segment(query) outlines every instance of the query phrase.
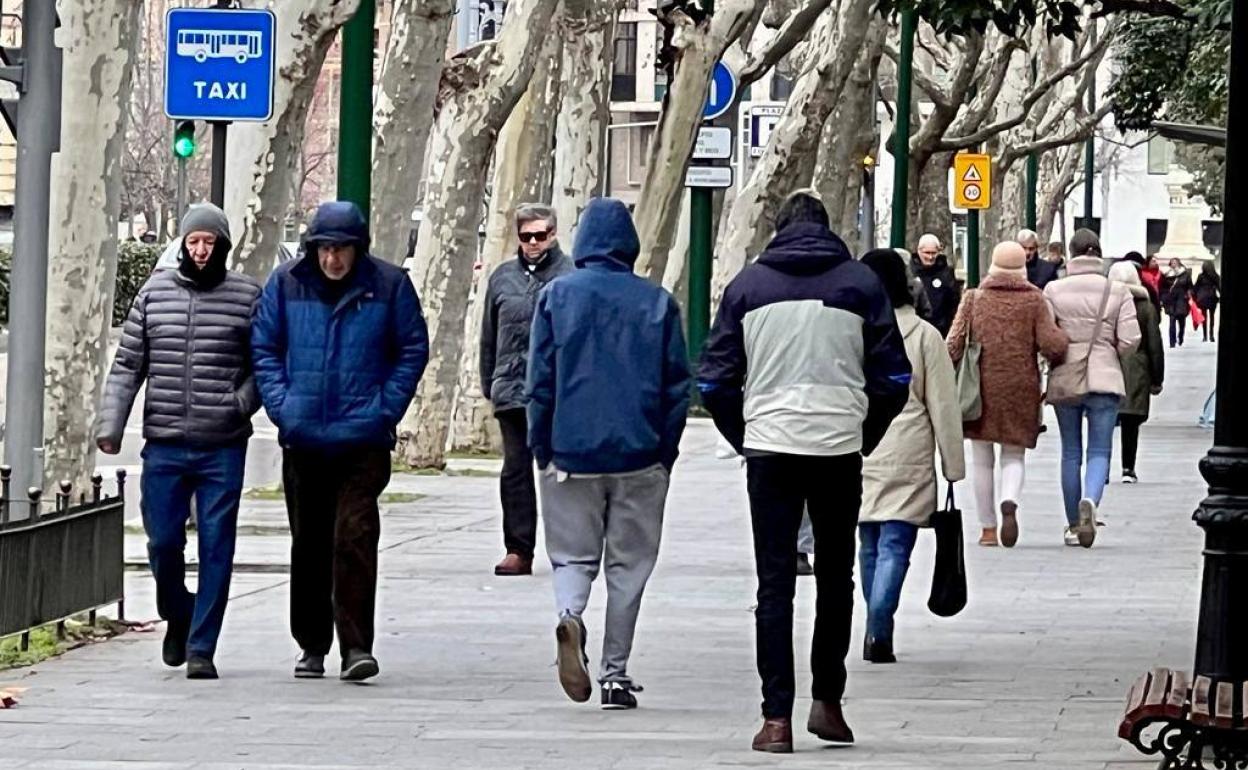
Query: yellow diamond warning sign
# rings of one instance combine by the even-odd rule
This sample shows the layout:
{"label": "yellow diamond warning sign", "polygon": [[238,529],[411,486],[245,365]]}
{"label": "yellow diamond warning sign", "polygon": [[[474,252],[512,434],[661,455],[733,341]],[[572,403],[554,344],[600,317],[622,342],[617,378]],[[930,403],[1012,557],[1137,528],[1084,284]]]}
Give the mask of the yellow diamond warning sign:
{"label": "yellow diamond warning sign", "polygon": [[963,209],[986,209],[991,207],[991,156],[980,154],[960,153],[954,157],[955,191],[955,207]]}

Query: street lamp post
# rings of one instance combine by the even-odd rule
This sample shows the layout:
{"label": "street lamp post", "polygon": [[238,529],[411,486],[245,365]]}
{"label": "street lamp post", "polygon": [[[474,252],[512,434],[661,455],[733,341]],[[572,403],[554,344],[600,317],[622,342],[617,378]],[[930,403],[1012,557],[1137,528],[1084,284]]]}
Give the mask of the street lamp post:
{"label": "street lamp post", "polygon": [[[1245,768],[1248,764],[1248,625],[1242,614],[1244,597],[1248,595],[1248,410],[1239,402],[1248,395],[1248,359],[1242,352],[1248,330],[1248,316],[1239,300],[1248,296],[1248,271],[1240,260],[1228,259],[1223,263],[1222,284],[1224,310],[1218,344],[1217,373],[1217,406],[1213,447],[1200,463],[1200,471],[1209,484],[1209,493],[1196,510],[1193,519],[1204,531],[1203,571],[1193,678],[1161,668],[1142,678],[1132,690],[1120,735],[1148,753],[1164,755],[1163,768]],[[1224,250],[1233,255],[1248,247],[1248,179],[1248,150],[1233,139],[1248,134],[1248,13],[1242,5],[1233,13],[1225,170]]]}
{"label": "street lamp post", "polygon": [[917,27],[917,10],[906,10],[901,13],[900,45],[897,66],[896,120],[893,134],[894,176],[891,222],[890,246],[894,248],[905,248],[908,206],[909,156],[913,58],[914,43]]}

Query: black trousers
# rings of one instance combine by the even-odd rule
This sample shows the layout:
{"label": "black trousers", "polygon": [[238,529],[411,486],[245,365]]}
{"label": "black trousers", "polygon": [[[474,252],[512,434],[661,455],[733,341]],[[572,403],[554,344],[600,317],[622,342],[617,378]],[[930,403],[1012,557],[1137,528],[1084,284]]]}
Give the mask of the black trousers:
{"label": "black trousers", "polygon": [[747,473],[758,583],[756,619],[756,652],[763,693],[762,713],[765,718],[791,718],[795,696],[793,625],[796,572],[796,543],[804,508],[809,511],[815,537],[816,618],[810,660],[813,678],[813,699],[838,703],[846,684],[845,658],[849,649],[854,597],[853,572],[862,484],[862,458],[856,454],[824,457],[773,454],[747,457]]}
{"label": "black trousers", "polygon": [[1204,340],[1215,341],[1215,324],[1216,306],[1204,310],[1205,316],[1205,322],[1202,326],[1202,335]]}
{"label": "black trousers", "polygon": [[330,651],[336,626],[341,655],[354,648],[371,653],[374,639],[374,622],[380,523],[378,499],[391,478],[390,450],[382,448],[362,448],[339,453],[287,448],[283,453],[283,480],[292,536],[290,629],[302,651],[323,656]]}
{"label": "black trousers", "polygon": [[535,551],[538,510],[533,467],[534,459],[527,445],[527,425],[526,412],[523,408],[500,411],[495,416],[499,423],[503,441],[504,460],[500,480],[500,494],[503,513],[503,526],[505,550],[531,560]]}
{"label": "black trousers", "polygon": [[1141,415],[1120,414],[1119,419],[1121,427],[1122,453],[1122,466],[1124,470],[1130,470],[1134,471],[1138,448],[1140,428],[1147,418]]}
{"label": "black trousers", "polygon": [[1176,343],[1181,346],[1183,344],[1187,317],[1171,315],[1169,331],[1170,347],[1175,347]]}

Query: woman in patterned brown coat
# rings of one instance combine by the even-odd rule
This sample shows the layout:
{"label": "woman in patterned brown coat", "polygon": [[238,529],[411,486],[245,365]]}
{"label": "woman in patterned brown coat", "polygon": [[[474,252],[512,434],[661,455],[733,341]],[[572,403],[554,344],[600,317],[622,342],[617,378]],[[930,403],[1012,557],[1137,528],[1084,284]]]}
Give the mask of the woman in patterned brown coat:
{"label": "woman in patterned brown coat", "polygon": [[[1042,292],[1027,281],[1024,249],[1015,242],[1004,242],[994,249],[990,271],[978,290],[966,292],[946,341],[955,365],[962,359],[968,336],[981,345],[980,372],[981,418],[964,423],[965,437],[971,440],[972,476],[977,509],[982,528],[980,546],[998,545],[998,510],[1001,514],[1000,543],[1011,548],[1018,538],[1017,511],[1023,483],[1025,449],[1034,448],[1040,429],[1041,390],[1038,354],[1055,363],[1063,360],[1070,340],[1056,324]],[[994,478],[996,446],[1000,446],[1001,494],[999,505],[994,503]]]}

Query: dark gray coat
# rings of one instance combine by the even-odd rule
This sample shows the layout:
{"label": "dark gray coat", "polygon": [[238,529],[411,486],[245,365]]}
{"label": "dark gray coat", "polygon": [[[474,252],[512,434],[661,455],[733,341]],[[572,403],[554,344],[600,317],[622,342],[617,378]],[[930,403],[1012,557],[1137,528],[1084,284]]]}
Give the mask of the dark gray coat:
{"label": "dark gray coat", "polygon": [[142,435],[148,440],[184,442],[196,446],[220,446],[247,439],[252,434],[251,417],[261,406],[250,363],[250,331],[253,309],[260,294],[260,286],[252,279],[230,271],[222,283],[209,290],[198,290],[176,270],[161,270],[152,275],[137,296],[127,318],[114,364],[106,381],[97,427],[97,437],[120,445],[131,408],[141,386],[147,384]]}
{"label": "dark gray coat", "polygon": [[528,358],[530,329],[538,294],[552,280],[575,270],[575,265],[556,245],[546,252],[542,261],[531,269],[521,255],[498,267],[489,278],[480,347],[480,370],[482,391],[493,404],[496,412],[526,406],[524,392]]}

